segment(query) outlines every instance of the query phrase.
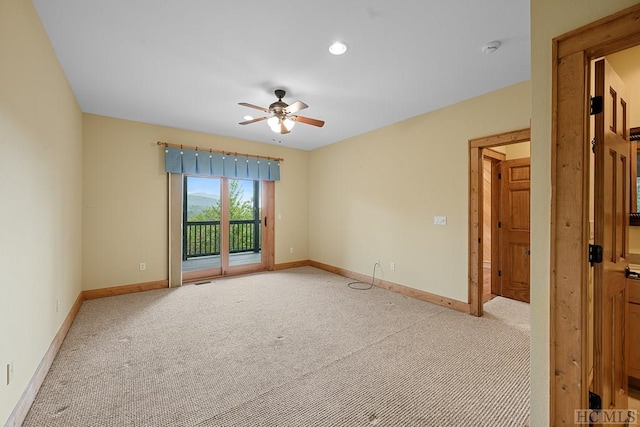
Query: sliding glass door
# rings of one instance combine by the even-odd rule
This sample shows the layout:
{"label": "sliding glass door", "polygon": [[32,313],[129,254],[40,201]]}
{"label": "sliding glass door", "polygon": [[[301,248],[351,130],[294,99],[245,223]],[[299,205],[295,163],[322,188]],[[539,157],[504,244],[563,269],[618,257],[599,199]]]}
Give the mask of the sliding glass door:
{"label": "sliding glass door", "polygon": [[265,244],[265,230],[266,211],[262,202],[265,198],[269,201],[269,191],[274,187],[262,181],[185,175],[183,181],[182,230],[182,280],[186,282],[194,281],[222,275],[256,271],[266,269]]}

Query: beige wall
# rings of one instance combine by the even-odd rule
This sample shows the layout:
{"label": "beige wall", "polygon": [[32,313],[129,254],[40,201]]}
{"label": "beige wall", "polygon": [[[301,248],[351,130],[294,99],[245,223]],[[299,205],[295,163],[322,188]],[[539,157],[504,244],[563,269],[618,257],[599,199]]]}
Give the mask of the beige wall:
{"label": "beige wall", "polygon": [[507,160],[511,160],[530,157],[530,142],[524,142],[522,143],[512,144],[504,147]]}
{"label": "beige wall", "polygon": [[[1,279],[0,318],[0,425],[4,425],[81,290],[81,200],[82,142],[81,113],[31,2],[22,0],[1,0],[0,5],[0,176],[0,193],[2,200],[0,211],[0,273]],[[6,364],[12,361],[14,365],[14,380],[6,386]],[[56,311],[57,300],[61,304]]]}
{"label": "beige wall", "polygon": [[[164,151],[155,142],[160,141],[180,143],[188,145],[284,158],[281,168],[281,181],[276,183],[275,262],[282,263],[308,259],[307,242],[308,219],[307,182],[308,152],[274,145],[265,144],[88,114],[84,114],[83,231],[83,285],[86,290],[167,279],[167,178],[164,169]],[[146,271],[139,271],[139,262],[146,262]],[[291,246],[295,248],[293,255],[288,251]]]}
{"label": "beige wall", "polygon": [[[310,259],[371,276],[374,263],[379,260],[383,267],[375,273],[377,277],[424,291],[467,302],[468,288],[468,195],[469,139],[528,127],[530,118],[530,83],[525,82],[313,151],[310,155],[309,174],[309,251]],[[447,216],[447,226],[433,225],[434,216]],[[396,270],[390,271],[390,262],[395,262]]]}
{"label": "beige wall", "polygon": [[522,142],[503,146],[491,147],[491,150],[501,153],[505,155],[507,160],[530,157],[530,142]]}
{"label": "beige wall", "polygon": [[532,66],[532,143],[531,147],[532,165],[532,225],[531,250],[532,274],[531,299],[532,317],[531,322],[532,346],[531,371],[531,426],[548,425],[549,403],[549,331],[550,231],[551,167],[551,126],[552,62],[552,38],[638,3],[636,0],[531,0]]}

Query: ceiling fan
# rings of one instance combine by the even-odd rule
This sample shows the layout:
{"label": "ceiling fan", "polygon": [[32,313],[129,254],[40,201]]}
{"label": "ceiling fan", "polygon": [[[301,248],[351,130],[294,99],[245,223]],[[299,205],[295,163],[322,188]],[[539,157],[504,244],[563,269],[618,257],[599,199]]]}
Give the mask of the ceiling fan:
{"label": "ceiling fan", "polygon": [[253,119],[238,123],[241,125],[245,125],[265,120],[274,132],[282,134],[286,134],[290,132],[296,122],[299,122],[319,127],[324,126],[324,121],[293,114],[309,106],[301,101],[297,101],[290,105],[282,101],[286,93],[283,89],[276,89],[275,94],[278,99],[267,108],[261,107],[253,104],[242,102],[238,104],[240,105],[260,110],[273,115],[270,117],[266,116]]}

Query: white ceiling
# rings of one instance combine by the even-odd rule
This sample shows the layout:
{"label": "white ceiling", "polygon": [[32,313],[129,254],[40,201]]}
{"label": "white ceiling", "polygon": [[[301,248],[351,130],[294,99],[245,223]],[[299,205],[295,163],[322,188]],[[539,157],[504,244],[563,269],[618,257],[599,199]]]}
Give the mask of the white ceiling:
{"label": "white ceiling", "polygon": [[[530,78],[529,0],[334,0],[312,1],[253,0],[235,1],[190,0],[33,0],[83,112],[92,113],[309,150],[348,138]],[[327,121],[323,129],[298,123],[288,136],[273,133],[264,121],[244,126],[238,125],[244,115],[262,116],[259,111],[237,105],[242,101],[266,107],[276,100],[273,90],[279,88],[288,91],[284,101],[290,104],[299,99],[310,106],[298,114]],[[346,55],[332,56],[327,47],[337,39],[349,45]],[[483,44],[497,39],[503,44],[495,54],[482,54]]]}

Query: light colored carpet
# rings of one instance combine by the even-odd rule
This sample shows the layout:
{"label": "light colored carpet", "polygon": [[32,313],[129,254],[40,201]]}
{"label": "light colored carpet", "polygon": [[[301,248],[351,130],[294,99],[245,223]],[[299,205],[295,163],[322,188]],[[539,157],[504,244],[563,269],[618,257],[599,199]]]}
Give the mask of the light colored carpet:
{"label": "light colored carpet", "polygon": [[313,268],[302,268],[217,280],[212,283],[85,301],[25,421],[25,426],[454,426],[523,426],[529,414],[529,340],[528,305],[497,298],[484,305],[488,315],[480,319],[377,288],[366,291],[351,290],[345,285],[351,280]]}

